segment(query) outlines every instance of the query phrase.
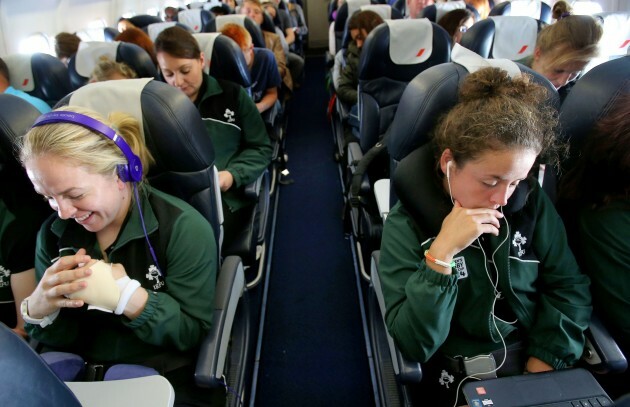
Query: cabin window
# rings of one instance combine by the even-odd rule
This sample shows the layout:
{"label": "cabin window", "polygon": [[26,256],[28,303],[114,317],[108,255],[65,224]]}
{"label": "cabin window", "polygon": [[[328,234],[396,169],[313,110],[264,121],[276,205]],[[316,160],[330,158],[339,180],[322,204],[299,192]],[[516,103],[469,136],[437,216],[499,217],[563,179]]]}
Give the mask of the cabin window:
{"label": "cabin window", "polygon": [[30,36],[20,41],[18,48],[18,52],[22,54],[43,53],[49,54],[55,56],[54,48],[54,44],[48,36],[43,33],[39,32],[30,35]]}

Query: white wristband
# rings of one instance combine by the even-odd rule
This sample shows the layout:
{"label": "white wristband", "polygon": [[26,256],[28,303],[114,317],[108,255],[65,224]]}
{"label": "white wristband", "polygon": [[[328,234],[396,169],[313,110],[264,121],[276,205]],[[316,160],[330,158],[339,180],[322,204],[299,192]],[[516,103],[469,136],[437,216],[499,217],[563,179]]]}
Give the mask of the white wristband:
{"label": "white wristband", "polygon": [[119,315],[123,314],[124,310],[133,294],[141,285],[137,280],[130,280],[125,286],[123,291],[121,293],[119,301],[115,311],[114,310],[115,314]]}

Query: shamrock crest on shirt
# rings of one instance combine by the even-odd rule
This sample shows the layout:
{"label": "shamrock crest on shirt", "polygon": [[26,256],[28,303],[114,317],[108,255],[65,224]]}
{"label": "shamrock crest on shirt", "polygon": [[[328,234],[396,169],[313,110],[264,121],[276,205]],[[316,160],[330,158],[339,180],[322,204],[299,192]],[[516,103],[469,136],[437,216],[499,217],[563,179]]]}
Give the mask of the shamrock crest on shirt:
{"label": "shamrock crest on shirt", "polygon": [[235,112],[230,110],[226,108],[224,115],[225,119],[226,118],[228,123],[232,123],[236,121],[235,120],[234,118]]}

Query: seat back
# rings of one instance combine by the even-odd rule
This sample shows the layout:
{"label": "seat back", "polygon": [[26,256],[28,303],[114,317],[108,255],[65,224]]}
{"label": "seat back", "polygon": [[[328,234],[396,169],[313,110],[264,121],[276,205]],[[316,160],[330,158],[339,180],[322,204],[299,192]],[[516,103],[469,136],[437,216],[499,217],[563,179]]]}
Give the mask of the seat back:
{"label": "seat back", "polygon": [[138,15],[130,17],[126,20],[128,20],[137,27],[146,31],[147,26],[151,24],[163,22],[160,18],[152,15],[142,14],[143,15]]}
{"label": "seat back", "polygon": [[630,92],[630,56],[624,56],[598,65],[578,80],[562,104],[560,112],[560,120],[564,135],[570,143],[570,157],[564,164],[564,173],[572,168],[576,160],[582,153],[582,148],[587,137],[598,121],[607,111],[612,101],[621,94]]}
{"label": "seat back", "polygon": [[214,172],[214,149],[198,110],[183,92],[162,82],[145,78],[91,83],[77,90],[59,103],[63,105],[77,105],[87,107],[100,113],[106,117],[111,111],[121,111],[132,115],[138,119],[143,130],[146,144],[155,160],[155,164],[150,169],[147,177],[151,185],[165,192],[183,199],[197,209],[210,223],[214,228],[216,241],[220,243],[221,204],[217,194]]}
{"label": "seat back", "polygon": [[86,42],[82,41],[77,52],[70,60],[68,66],[69,75],[73,86],[76,89],[86,84],[89,80],[94,69],[102,56],[106,56],[117,62],[123,62],[136,72],[139,78],[157,76],[157,70],[148,53],[141,47],[132,43],[115,41],[111,42]]}
{"label": "seat back", "polygon": [[347,23],[350,17],[355,12],[359,10],[361,6],[370,4],[370,0],[348,0],[339,7],[337,11],[337,16],[334,22],[334,28],[333,28],[335,39],[335,50],[337,51],[342,48],[343,39],[346,32]]}
{"label": "seat back", "polygon": [[217,16],[215,20],[215,24],[216,26],[214,31],[220,31],[225,24],[232,23],[240,25],[246,28],[252,38],[252,42],[255,47],[261,48],[265,48],[265,41],[262,32],[261,27],[254,21],[250,18],[244,15],[236,14],[232,14],[228,15],[222,16]]}
{"label": "seat back", "polygon": [[484,58],[504,58],[512,60],[518,60],[533,55],[534,50],[538,33],[542,27],[541,22],[531,17],[523,16],[495,16],[484,20],[478,21],[463,34],[460,44],[466,48],[478,54]]}
{"label": "seat back", "polygon": [[[361,53],[358,75],[359,79],[359,89],[360,145],[362,151],[367,151],[378,142],[392,122],[401,96],[408,82],[425,69],[449,61],[451,48],[449,36],[443,28],[425,19],[409,20],[390,20],[378,26],[368,35]],[[404,41],[404,38],[423,38],[423,40]]]}
{"label": "seat back", "polygon": [[3,58],[9,70],[11,83],[12,86],[44,101],[51,106],[73,90],[68,75],[68,70],[64,64],[58,59],[50,55],[42,53],[35,53],[30,55],[24,54],[15,54],[4,57]]}
{"label": "seat back", "polygon": [[214,21],[214,16],[211,12],[201,8],[195,8],[193,9],[185,10],[178,12],[178,22],[190,27],[194,33],[207,32],[211,32],[215,28]]}
{"label": "seat back", "polygon": [[206,58],[208,64],[204,69],[207,73],[216,78],[225,79],[237,83],[247,90],[251,87],[251,81],[248,68],[242,52],[239,46],[230,38],[219,33],[199,33],[193,34]]}
{"label": "seat back", "polygon": [[453,10],[466,8],[466,3],[462,0],[456,0],[447,2],[437,3],[424,7],[420,13],[420,17],[424,18],[428,18],[431,22],[439,22],[442,16]]}
{"label": "seat back", "polygon": [[82,405],[70,389],[53,372],[34,350],[30,348],[28,344],[5,325],[0,323],[0,366],[0,392],[3,396],[3,406],[9,407],[42,405],[58,407],[79,407]]}
{"label": "seat back", "polygon": [[546,23],[550,25],[552,18],[551,7],[546,3],[540,0],[514,0],[510,1],[504,1],[494,6],[489,13],[490,16],[528,16]]}

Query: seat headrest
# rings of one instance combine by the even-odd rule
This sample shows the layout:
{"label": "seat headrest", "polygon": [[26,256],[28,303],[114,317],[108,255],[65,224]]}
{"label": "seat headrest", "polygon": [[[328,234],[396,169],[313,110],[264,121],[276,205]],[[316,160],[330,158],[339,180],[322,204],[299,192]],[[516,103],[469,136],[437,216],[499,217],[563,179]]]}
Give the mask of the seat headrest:
{"label": "seat headrest", "polygon": [[480,69],[487,67],[498,67],[508,72],[511,77],[514,77],[521,74],[521,71],[518,65],[514,62],[508,59],[485,59],[473,52],[465,48],[459,44],[454,45],[451,55],[451,61],[459,64],[465,67],[468,72],[471,73],[475,72]]}
{"label": "seat headrest", "polygon": [[503,58],[513,60],[517,60],[525,58],[533,54],[538,33],[541,27],[541,22],[530,17],[520,16],[496,16],[474,23],[462,37],[460,44],[466,48],[478,54],[484,58]]}
{"label": "seat headrest", "polygon": [[489,13],[490,16],[527,16],[544,22],[550,24],[552,19],[551,14],[551,7],[546,3],[539,0],[513,0],[502,2],[494,6]]}
{"label": "seat headrest", "polygon": [[521,59],[533,55],[537,37],[538,29],[538,24],[535,18],[524,16],[496,16],[489,18],[494,22],[495,28],[494,40],[491,53],[493,58],[503,58],[513,60]]}
{"label": "seat headrest", "polygon": [[[359,65],[359,80],[369,80],[382,77],[392,78],[399,81],[407,82],[414,78],[420,71],[434,65],[449,61],[451,48],[450,39],[446,31],[441,27],[424,19],[402,20],[391,20],[376,27],[368,36],[362,50]],[[409,36],[410,32],[424,32],[422,41],[403,41],[400,36]],[[393,37],[391,30],[394,26]],[[401,64],[395,61],[406,62]]]}
{"label": "seat headrest", "polygon": [[433,4],[428,6],[424,7],[420,13],[420,17],[424,18],[428,18],[431,22],[439,22],[442,17],[449,12],[458,9],[462,9],[466,8],[466,3],[462,0],[457,0],[453,1],[443,2]]}
{"label": "seat headrest", "polygon": [[200,45],[201,50],[204,54],[208,63],[204,69],[205,72],[216,78],[225,79],[237,83],[245,88],[251,87],[251,81],[248,68],[240,47],[230,38],[219,33],[199,33],[193,35]]}
{"label": "seat headrest", "polygon": [[196,33],[203,32],[210,32],[211,28],[214,29],[214,26],[211,27],[211,23],[212,23],[214,19],[214,15],[210,12],[201,8],[197,8],[195,9],[185,10],[178,12],[178,22],[186,25],[191,28],[192,32]]}
{"label": "seat headrest", "polygon": [[591,60],[583,72],[585,72],[602,63],[627,54],[630,49],[630,12],[611,12],[607,13],[598,13],[592,17],[602,20],[603,34],[599,44],[599,55]]}
{"label": "seat headrest", "polygon": [[141,121],[146,144],[155,160],[155,165],[149,169],[148,178],[151,184],[161,190],[179,197],[190,203],[208,219],[214,227],[217,240],[219,231],[218,212],[214,197],[214,162],[215,154],[211,139],[208,135],[198,110],[183,92],[163,82],[145,79],[130,79],[128,80],[99,82],[86,85],[61,101],[60,105],[80,104],[98,111],[106,117],[110,112],[121,111],[133,115]]}
{"label": "seat headrest", "polygon": [[384,4],[369,4],[360,6],[360,11],[364,11],[368,10],[376,13],[384,20],[388,20],[392,19],[392,9],[390,5]]}
{"label": "seat headrest", "polygon": [[338,9],[337,15],[334,23],[336,32],[343,32],[345,29],[348,20],[353,13],[360,9],[361,6],[370,4],[370,0],[348,0],[343,3]]}
{"label": "seat headrest", "polygon": [[3,58],[8,67],[12,86],[17,89],[28,93],[33,96],[41,99],[50,105],[53,105],[67,94],[72,91],[72,87],[68,74],[68,70],[64,64],[58,59],[50,55],[42,53],[35,53],[31,55],[21,54],[10,55]]}
{"label": "seat headrest", "polygon": [[571,91],[563,102],[560,113],[560,120],[564,135],[570,140],[570,158],[566,163],[566,169],[572,166],[582,148],[584,141],[595,125],[607,112],[612,102],[620,95],[630,93],[630,56],[624,56],[619,58],[608,61],[597,66],[588,72],[576,82]]}
{"label": "seat headrest", "polygon": [[158,35],[164,30],[173,26],[177,26],[186,30],[192,32],[191,27],[185,24],[173,21],[168,22],[162,22],[152,23],[146,26],[146,32],[154,43]]}
{"label": "seat headrest", "polygon": [[254,21],[246,15],[236,14],[228,14],[230,15],[219,16],[215,17],[216,31],[221,31],[221,30],[225,24],[233,23],[234,24],[240,25],[246,28],[250,34],[254,47],[265,48],[265,41],[260,26]]}
{"label": "seat headrest", "polygon": [[148,53],[141,47],[132,43],[115,41],[113,42],[88,42],[82,41],[76,54],[69,61],[68,68],[70,79],[75,89],[80,87],[87,83],[90,78],[93,71],[102,56],[105,56],[114,61],[119,62],[123,62],[136,72],[139,78],[152,78],[157,76],[157,69]]}
{"label": "seat headrest", "polygon": [[141,15],[138,15],[130,17],[127,19],[135,26],[142,29],[153,23],[159,23],[163,21],[160,18],[156,16],[145,14]]}
{"label": "seat headrest", "polygon": [[[439,118],[456,104],[460,85],[469,73],[465,67],[452,61],[424,70],[413,79],[407,86],[400,100],[395,117],[386,135],[386,141],[389,153],[394,162],[398,162],[412,151],[424,144],[430,139],[430,135]],[[557,92],[551,83],[541,75],[519,63],[520,71],[532,75],[533,81],[548,89],[548,104],[554,108],[559,108],[559,98]]]}

